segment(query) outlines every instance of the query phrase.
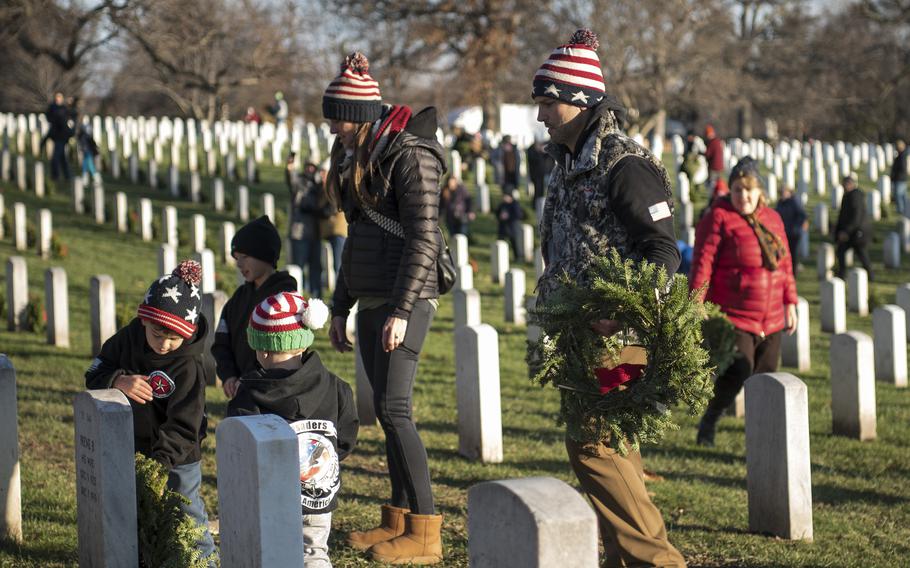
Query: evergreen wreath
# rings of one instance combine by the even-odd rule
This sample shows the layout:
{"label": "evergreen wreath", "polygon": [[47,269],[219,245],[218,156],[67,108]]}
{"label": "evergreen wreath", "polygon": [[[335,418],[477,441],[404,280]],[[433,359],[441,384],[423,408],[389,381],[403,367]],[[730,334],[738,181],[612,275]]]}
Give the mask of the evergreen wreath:
{"label": "evergreen wreath", "polygon": [[138,511],[138,537],[140,560],[140,566],[151,568],[207,568],[209,562],[196,547],[196,541],[204,534],[205,528],[196,525],[194,521],[180,509],[180,503],[188,503],[187,498],[167,488],[168,471],[162,464],[137,452],[135,453]]}
{"label": "evergreen wreath", "polygon": [[736,354],[736,336],[735,327],[717,305],[709,302],[705,302],[707,317],[702,324],[702,346],[708,351],[711,364],[714,369],[714,375],[718,377],[723,375],[733,362]]}
{"label": "evergreen wreath", "polygon": [[[658,442],[667,429],[679,429],[673,418],[671,409],[681,403],[688,406],[690,415],[699,415],[713,392],[712,372],[707,351],[702,346],[702,323],[706,318],[706,308],[698,299],[698,289],[690,294],[685,276],[667,276],[665,269],[644,261],[639,263],[622,259],[614,249],[609,256],[597,258],[588,271],[589,283],[581,284],[565,275],[545,304],[532,311],[531,320],[543,330],[539,342],[529,345],[528,360],[534,380],[542,385],[552,384],[561,391],[559,422],[566,424],[568,436],[579,442],[605,442],[624,455],[631,449],[637,452],[641,443]],[[604,370],[604,360],[617,360],[623,346],[641,345],[647,351],[647,364],[638,370],[641,374],[618,387],[606,386],[597,376]],[[590,323],[601,319],[617,320],[623,331],[608,339],[590,329]]]}

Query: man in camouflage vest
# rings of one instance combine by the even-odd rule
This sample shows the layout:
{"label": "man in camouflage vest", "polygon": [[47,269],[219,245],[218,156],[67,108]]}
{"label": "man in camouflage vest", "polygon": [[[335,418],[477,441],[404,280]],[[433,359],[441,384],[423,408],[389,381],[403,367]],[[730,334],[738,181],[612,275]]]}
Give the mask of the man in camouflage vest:
{"label": "man in camouflage vest", "polygon": [[[538,283],[538,305],[544,305],[564,274],[584,284],[593,261],[615,248],[623,258],[648,261],[663,266],[672,275],[680,263],[673,227],[671,190],[668,175],[657,158],[619,130],[624,108],[606,93],[597,52],[597,37],[588,30],[578,30],[568,44],[558,47],[535,74],[532,95],[538,106],[538,120],[546,125],[552,141],[547,149],[557,163],[550,180],[540,231],[546,268]],[[566,443],[571,465],[596,511],[606,556],[603,566],[686,566],[682,555],[669,543],[661,514],[650,500],[644,484],[640,453],[630,451],[626,457],[611,449],[608,442],[584,443],[567,437]],[[609,336],[619,330],[616,321],[603,320],[590,324],[600,335]]]}

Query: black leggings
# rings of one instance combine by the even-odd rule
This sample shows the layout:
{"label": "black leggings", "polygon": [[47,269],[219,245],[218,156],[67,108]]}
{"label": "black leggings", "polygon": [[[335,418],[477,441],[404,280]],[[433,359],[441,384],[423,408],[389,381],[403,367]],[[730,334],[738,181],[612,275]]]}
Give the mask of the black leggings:
{"label": "black leggings", "polygon": [[736,329],[736,344],[737,354],[732,364],[715,382],[714,395],[707,408],[705,416],[710,419],[716,420],[728,406],[732,404],[746,380],[754,374],[776,372],[779,364],[781,341],[781,330],[763,338],[747,332]]}
{"label": "black leggings", "polygon": [[382,329],[393,308],[389,306],[359,311],[357,317],[359,348],[366,372],[373,390],[374,409],[385,434],[387,459],[392,488],[392,506],[409,509],[414,514],[431,514],[435,513],[425,448],[412,419],[412,396],[419,355],[436,311],[427,300],[418,300],[412,310],[403,342],[392,353],[385,352],[382,343]]}

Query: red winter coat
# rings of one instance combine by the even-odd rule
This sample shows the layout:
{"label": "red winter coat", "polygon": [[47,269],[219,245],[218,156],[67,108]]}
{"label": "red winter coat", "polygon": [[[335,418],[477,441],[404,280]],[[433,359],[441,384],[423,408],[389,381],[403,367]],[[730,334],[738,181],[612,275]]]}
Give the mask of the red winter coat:
{"label": "red winter coat", "polygon": [[724,146],[723,141],[719,138],[712,138],[707,144],[705,155],[706,160],[708,163],[709,170],[718,172],[724,170]]}
{"label": "red winter coat", "polygon": [[771,271],[763,267],[761,251],[756,233],[735,209],[729,199],[718,199],[697,225],[691,273],[689,279],[691,288],[695,289],[708,282],[706,300],[718,304],[736,328],[760,336],[768,335],[785,328],[785,305],[797,304],[797,292],[792,270],[792,261],[782,220],[774,208],[759,206],[758,219],[766,227],[778,235],[787,251],[777,270]]}

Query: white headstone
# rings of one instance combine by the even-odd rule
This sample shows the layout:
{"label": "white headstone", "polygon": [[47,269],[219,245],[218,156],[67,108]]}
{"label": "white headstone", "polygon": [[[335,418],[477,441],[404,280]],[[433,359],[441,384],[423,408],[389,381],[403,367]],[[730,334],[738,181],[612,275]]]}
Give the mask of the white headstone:
{"label": "white headstone", "polygon": [[895,232],[890,232],[886,237],[883,244],[883,257],[885,268],[899,269],[901,260],[901,248],[902,250],[901,238],[899,234]]}
{"label": "white headstone", "polygon": [[201,188],[202,182],[199,173],[196,171],[192,171],[190,174],[190,181],[189,194],[191,202],[195,203],[199,203],[201,199]]}
{"label": "white headstone", "polygon": [[117,389],[85,391],[77,394],[74,401],[76,481],[79,565],[89,567],[129,568],[139,566],[135,464],[132,410],[125,395]]}
{"label": "white headstone", "polygon": [[875,221],[880,221],[882,216],[881,209],[881,197],[879,193],[875,191],[867,193],[867,217]]}
{"label": "white headstone", "polygon": [[869,312],[868,307],[868,276],[866,272],[863,268],[852,268],[847,273],[847,304],[850,311],[858,313],[861,316],[867,316]]}
{"label": "white headstone", "polygon": [[201,293],[213,293],[216,288],[216,273],[214,257],[214,253],[209,249],[204,249],[201,251],[193,254],[193,259],[200,263],[202,267],[202,272]]}
{"label": "white headstone", "polygon": [[171,245],[176,248],[179,244],[178,229],[178,213],[176,207],[171,205],[166,205],[162,212],[162,242]]}
{"label": "white headstone", "polygon": [[154,159],[150,159],[148,162],[148,180],[150,188],[154,189],[158,189],[158,174],[157,161]]}
{"label": "white headstone", "polygon": [[519,254],[522,260],[529,263],[533,261],[534,249],[534,227],[531,225],[526,223],[521,225],[521,229],[518,236],[518,248]]}
{"label": "white headstone", "polygon": [[303,269],[299,265],[295,264],[287,264],[284,269],[290,276],[294,278],[297,283],[297,292],[303,295],[304,286]]}
{"label": "white headstone", "polygon": [[821,309],[821,330],[825,332],[834,333],[843,333],[846,329],[846,293],[844,281],[835,277],[821,282],[820,287]]}
{"label": "white headstone", "polygon": [[133,154],[129,158],[128,162],[130,182],[133,184],[139,184],[139,159],[137,155]]}
{"label": "white headstone", "polygon": [[822,236],[827,236],[829,233],[829,223],[828,206],[824,203],[820,203],[815,206],[814,212],[815,216],[815,223],[818,233]]}
{"label": "white headstone", "polygon": [[227,418],[218,425],[216,432],[221,565],[225,568],[276,567],[302,568],[304,555],[300,493],[300,479],[298,438],[294,431],[284,420],[273,414]]}
{"label": "white headstone", "polygon": [[215,178],[213,181],[213,207],[216,212],[223,212],[225,208],[224,201],[224,184],[222,178]]}
{"label": "white headstone", "polygon": [[481,324],[481,297],[479,292],[474,289],[458,289],[453,291],[453,326],[455,330],[464,326],[475,326]]}
{"label": "white headstone", "polygon": [[231,242],[233,239],[235,232],[235,225],[231,222],[223,222],[220,234],[221,238],[221,257],[223,263],[232,266],[235,264],[235,260],[231,254]]}
{"label": "white headstone", "polygon": [[237,187],[237,212],[239,220],[245,223],[249,220],[249,191],[247,187],[242,185]]}
{"label": "white headstone", "polygon": [[541,248],[539,246],[535,252],[535,269],[536,281],[538,281],[543,274],[545,269],[545,262],[543,257]]}
{"label": "white headstone", "polygon": [[105,192],[102,185],[96,183],[94,184],[92,193],[93,197],[93,211],[94,219],[97,224],[102,224],[106,222],[105,201]]}
{"label": "white headstone", "polygon": [[840,210],[841,204],[843,199],[844,191],[842,184],[835,184],[832,188],[831,200],[830,204],[832,210]]}
{"label": "white headstone", "polygon": [[147,242],[153,240],[153,211],[151,199],[146,198],[141,198],[139,202],[139,216],[140,232],[142,240]]}
{"label": "white headstone", "polygon": [[677,197],[680,203],[686,203],[690,202],[690,188],[688,176],[682,172],[677,175]]}
{"label": "white headstone", "polygon": [[34,189],[37,197],[44,197],[46,192],[45,187],[44,163],[38,160],[34,165]]}
{"label": "white headstone", "polygon": [[21,542],[23,538],[21,512],[21,489],[18,435],[18,423],[16,376],[14,366],[6,355],[0,353],[0,473],[0,542],[4,541]]}
{"label": "white headstone", "polygon": [[468,265],[469,263],[469,245],[468,238],[462,234],[455,234],[452,239],[452,244],[451,253],[456,267]]}
{"label": "white headstone", "polygon": [[907,387],[907,355],[906,316],[905,312],[901,307],[894,305],[885,305],[874,310],[873,315],[875,375],[877,380],[891,383],[897,387]]}
{"label": "white headstone", "polygon": [[469,459],[490,463],[501,463],[503,458],[500,395],[500,381],[498,336],[495,329],[486,323],[474,326],[463,326],[455,329],[456,389],[459,441],[459,453]]}
{"label": "white headstone", "polygon": [[787,373],[755,374],[746,381],[746,454],[749,530],[758,533],[769,533],[785,539],[812,540],[813,534],[808,396],[806,385],[796,377]]}
{"label": "white headstone", "polygon": [[39,256],[46,259],[50,257],[51,251],[51,246],[53,230],[52,214],[49,209],[40,209],[38,213],[37,226],[38,224],[37,245],[37,252]]}
{"label": "white headstone", "polygon": [[89,294],[91,329],[92,355],[99,353],[104,342],[116,333],[116,301],[114,281],[109,275],[97,275],[91,277]]}
{"label": "white headstone", "polygon": [[861,440],[872,440],[876,438],[876,407],[873,342],[865,333],[853,331],[836,335],[831,339],[830,350],[831,396],[831,409],[834,434],[847,436]]}
{"label": "white headstone", "polygon": [[513,268],[506,273],[505,282],[504,298],[505,310],[505,322],[520,325],[526,325],[526,315],[524,305],[524,298],[526,290],[525,273],[522,269]]}
{"label": "white headstone", "polygon": [[206,220],[204,216],[200,214],[193,214],[191,221],[191,234],[192,238],[191,245],[193,252],[200,252],[206,248]]}
{"label": "white headstone", "polygon": [[14,203],[13,210],[13,220],[14,224],[13,231],[14,245],[16,250],[23,251],[27,250],[27,230],[26,207],[24,203]]}
{"label": "white headstone", "polygon": [[492,282],[496,284],[504,284],[506,272],[509,270],[509,245],[506,241],[498,240],[491,245],[491,272]]}
{"label": "white headstone", "polygon": [[481,213],[485,214],[489,214],[491,210],[491,203],[489,186],[484,183],[477,186],[478,190],[478,199]]}
{"label": "white headstone", "polygon": [[277,221],[275,215],[274,200],[274,196],[270,193],[264,193],[261,197],[262,214],[268,217],[274,225]]}
{"label": "white headstone", "polygon": [[23,329],[25,324],[28,301],[28,288],[27,265],[24,257],[18,256],[10,256],[6,263],[6,302],[8,331],[18,331]]}
{"label": "white headstone", "polygon": [[44,282],[45,286],[45,301],[47,316],[47,342],[51,345],[66,348],[70,347],[69,333],[68,291],[66,271],[60,267],[50,267],[45,272]]}
{"label": "white headstone", "polygon": [[79,176],[74,176],[72,184],[72,194],[74,211],[78,214],[84,214],[85,210],[85,199],[83,179]]}
{"label": "white headstone", "polygon": [[[910,284],[899,285],[896,291],[896,304],[904,310],[905,314],[910,313]],[[906,318],[907,320],[906,335],[910,341],[910,318]]]}
{"label": "white headstone", "polygon": [[25,156],[21,155],[17,155],[16,166],[16,170],[17,186],[20,191],[25,191],[27,187],[27,180],[26,163]]}
{"label": "white headstone", "polygon": [[881,197],[881,202],[886,205],[890,204],[892,200],[892,189],[891,180],[888,175],[883,175],[879,178],[877,190]]}
{"label": "white headstone", "polygon": [[805,298],[799,297],[797,307],[797,331],[791,335],[784,332],[782,336],[781,349],[781,359],[783,365],[796,368],[799,372],[811,370],[810,348],[811,346],[810,337],[809,304]]}
{"label": "white headstone", "polygon": [[453,288],[459,290],[473,289],[473,269],[471,264],[456,266],[456,281]]}
{"label": "white headstone", "polygon": [[528,478],[486,482],[472,486],[468,491],[468,550],[470,566],[476,567],[567,568],[598,568],[598,538],[596,517],[584,498],[572,487],[555,478],[533,477]]}
{"label": "white headstone", "polygon": [[178,168],[174,165],[169,166],[169,188],[171,196],[176,198],[180,196],[180,177]]}
{"label": "white headstone", "polygon": [[811,256],[810,245],[810,237],[808,231],[803,231],[800,236],[800,240],[798,246],[798,253],[799,259],[806,259]]}
{"label": "white headstone", "polygon": [[770,202],[773,203],[777,202],[778,198],[778,176],[772,173],[768,173],[768,178],[766,183],[767,187],[767,192]]}

